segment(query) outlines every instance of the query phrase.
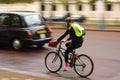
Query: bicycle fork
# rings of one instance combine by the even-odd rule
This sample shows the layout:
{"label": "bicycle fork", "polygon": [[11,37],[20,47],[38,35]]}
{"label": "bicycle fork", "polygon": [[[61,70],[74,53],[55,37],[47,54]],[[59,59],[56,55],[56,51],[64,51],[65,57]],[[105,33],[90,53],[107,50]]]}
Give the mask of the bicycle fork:
{"label": "bicycle fork", "polygon": [[53,61],[51,62],[53,63],[58,59],[58,55],[56,54],[54,57]]}

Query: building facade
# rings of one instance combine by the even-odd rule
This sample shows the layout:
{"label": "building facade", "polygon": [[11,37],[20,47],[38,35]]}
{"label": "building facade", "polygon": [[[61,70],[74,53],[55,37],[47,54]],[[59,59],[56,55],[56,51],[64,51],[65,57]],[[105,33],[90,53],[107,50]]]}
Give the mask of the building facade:
{"label": "building facade", "polygon": [[74,16],[75,15],[80,15],[80,14],[84,15],[89,19],[99,19],[100,16],[102,16],[105,18],[103,19],[116,20],[120,20],[120,0],[107,0],[107,2],[104,1],[106,0],[98,0],[94,3],[90,3],[89,0],[67,0],[69,1],[65,0],[66,1],[62,0],[44,0],[46,1],[39,3],[41,4],[40,9],[41,13],[46,17],[53,16],[61,16],[67,14],[65,13],[69,13]]}
{"label": "building facade", "polygon": [[99,19],[99,17],[104,17],[104,19],[115,20],[120,20],[120,0],[108,0],[106,1],[108,2],[104,2],[107,0],[97,0],[95,3],[90,3],[89,0],[40,0],[35,2],[34,2],[30,4],[25,3],[19,4],[21,3],[17,4],[0,4],[0,10],[3,11],[33,11],[41,13],[42,15],[46,17],[57,16],[62,16],[66,14],[66,13],[70,13],[72,16],[79,15],[81,14],[86,16],[88,20],[89,19]]}

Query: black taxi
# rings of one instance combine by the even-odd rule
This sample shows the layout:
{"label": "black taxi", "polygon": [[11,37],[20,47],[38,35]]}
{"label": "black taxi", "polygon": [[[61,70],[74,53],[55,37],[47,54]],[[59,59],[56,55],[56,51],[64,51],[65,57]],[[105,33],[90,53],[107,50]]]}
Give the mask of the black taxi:
{"label": "black taxi", "polygon": [[0,12],[0,45],[10,45],[13,49],[18,50],[22,49],[23,47],[28,46],[36,45],[40,47],[44,45],[44,44],[49,42],[52,39],[51,30],[50,28],[46,26],[44,18],[38,13],[32,12],[9,12],[11,11],[7,12],[8,11],[4,12]]}

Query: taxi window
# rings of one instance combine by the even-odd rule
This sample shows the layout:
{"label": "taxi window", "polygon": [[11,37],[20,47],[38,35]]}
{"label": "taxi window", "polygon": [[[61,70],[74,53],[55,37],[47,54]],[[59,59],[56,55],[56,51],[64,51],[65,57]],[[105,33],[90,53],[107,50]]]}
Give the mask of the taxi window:
{"label": "taxi window", "polygon": [[20,25],[20,20],[19,16],[12,16],[11,21],[11,26],[15,27],[19,27]]}
{"label": "taxi window", "polygon": [[28,25],[37,26],[38,25],[45,24],[45,22],[43,18],[39,15],[35,14],[37,15],[28,15],[24,17],[25,21]]}
{"label": "taxi window", "polygon": [[0,26],[8,26],[9,24],[9,16],[5,14],[1,14],[0,17]]}

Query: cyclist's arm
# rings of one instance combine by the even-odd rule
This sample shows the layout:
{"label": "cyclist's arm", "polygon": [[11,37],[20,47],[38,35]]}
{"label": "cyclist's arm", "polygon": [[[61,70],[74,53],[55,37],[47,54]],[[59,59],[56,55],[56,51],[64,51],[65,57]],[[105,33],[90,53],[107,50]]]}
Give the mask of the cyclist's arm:
{"label": "cyclist's arm", "polygon": [[[73,36],[74,32],[73,27],[72,29],[70,26],[69,33],[71,33]],[[71,36],[69,36],[69,39],[68,37],[67,41],[71,40]]]}
{"label": "cyclist's arm", "polygon": [[65,37],[69,34],[69,30],[65,30],[67,31],[56,40],[59,42]]}

